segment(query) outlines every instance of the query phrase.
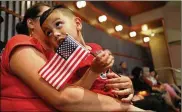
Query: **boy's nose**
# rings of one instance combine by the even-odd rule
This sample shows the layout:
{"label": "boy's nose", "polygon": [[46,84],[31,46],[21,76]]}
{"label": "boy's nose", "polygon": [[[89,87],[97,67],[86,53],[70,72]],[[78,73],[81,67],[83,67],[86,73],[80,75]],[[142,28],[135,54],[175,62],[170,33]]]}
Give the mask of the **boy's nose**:
{"label": "boy's nose", "polygon": [[61,33],[57,32],[54,32],[54,36],[56,39],[57,40],[60,36],[61,38]]}
{"label": "boy's nose", "polygon": [[66,35],[63,34],[59,32],[54,32],[54,36],[57,42],[60,43],[66,38]]}

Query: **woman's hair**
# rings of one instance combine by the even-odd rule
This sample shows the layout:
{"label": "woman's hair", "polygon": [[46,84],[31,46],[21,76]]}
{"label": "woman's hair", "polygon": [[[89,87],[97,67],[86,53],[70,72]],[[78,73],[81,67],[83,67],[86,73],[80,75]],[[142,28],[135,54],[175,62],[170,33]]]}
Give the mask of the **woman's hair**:
{"label": "woman's hair", "polygon": [[132,74],[134,77],[134,78],[138,79],[139,78],[141,73],[143,72],[141,67],[135,67],[134,69],[133,67]]}
{"label": "woman's hair", "polygon": [[41,16],[42,15],[37,15],[41,12],[41,8],[42,6],[46,6],[51,7],[49,5],[41,2],[42,3],[38,3],[34,5],[28,9],[26,10],[23,20],[18,23],[17,22],[16,29],[16,30],[18,34],[22,34],[29,35],[29,29],[27,25],[27,21],[30,17],[30,19],[34,19]]}

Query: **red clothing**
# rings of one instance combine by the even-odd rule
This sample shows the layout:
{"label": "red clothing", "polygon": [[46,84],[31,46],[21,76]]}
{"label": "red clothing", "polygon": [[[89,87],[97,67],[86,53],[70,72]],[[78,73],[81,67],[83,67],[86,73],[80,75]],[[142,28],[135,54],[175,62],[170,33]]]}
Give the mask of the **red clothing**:
{"label": "red clothing", "polygon": [[[51,106],[47,104],[35,93],[25,84],[19,78],[14,75],[10,68],[9,63],[9,59],[10,55],[14,49],[18,46],[27,45],[35,47],[38,50],[45,55],[48,60],[54,55],[54,53],[46,51],[36,39],[34,38],[23,35],[16,35],[9,40],[4,51],[2,55],[2,62],[1,68],[2,72],[1,77],[1,111],[45,111],[43,112],[50,111],[55,111]],[[87,59],[80,64],[79,69],[69,82],[70,83],[72,83],[77,80],[81,78],[81,77],[86,71],[90,66],[94,57],[90,55]],[[113,96],[113,95],[109,90],[105,91],[104,84],[105,86],[105,81],[99,77],[98,77],[96,81],[94,83],[91,90],[95,92],[107,95]],[[95,52],[102,49],[99,45],[90,42],[89,46],[93,48],[91,52]]]}
{"label": "red clothing", "polygon": [[13,37],[8,41],[8,42],[5,49],[2,54],[1,69],[2,71],[1,76],[1,111],[25,111],[23,112],[30,111],[47,111],[45,112],[51,111],[49,112],[55,111],[51,106],[47,104],[35,93],[25,84],[17,77],[12,73],[9,65],[10,58],[9,60],[10,55],[14,49],[18,46],[23,45],[33,46],[34,47],[42,53],[49,59],[51,57],[51,53],[48,52],[44,50],[40,43],[34,38],[23,35],[17,35]]}
{"label": "red clothing", "polygon": [[[106,89],[105,86],[106,82],[104,81],[107,79],[103,79],[100,75],[95,81],[92,86],[91,89],[91,91],[102,94],[107,95],[112,97],[116,97],[115,96],[111,91],[111,89]],[[80,79],[84,74],[89,67],[90,67],[94,57],[92,56],[90,56],[86,59],[80,64],[79,68],[76,72],[76,76],[75,74],[70,81],[69,82],[69,83],[73,83],[75,81]],[[102,47],[100,45],[93,43],[87,43],[87,45],[88,45],[92,48],[91,52],[93,53],[97,53],[95,52],[102,50]]]}

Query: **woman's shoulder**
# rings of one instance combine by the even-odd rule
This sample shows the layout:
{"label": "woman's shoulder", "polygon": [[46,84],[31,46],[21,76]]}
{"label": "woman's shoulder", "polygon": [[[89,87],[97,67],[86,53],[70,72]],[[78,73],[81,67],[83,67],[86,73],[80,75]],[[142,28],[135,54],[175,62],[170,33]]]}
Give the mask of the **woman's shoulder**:
{"label": "woman's shoulder", "polygon": [[10,43],[16,42],[17,44],[17,42],[30,41],[30,40],[32,37],[26,35],[20,34],[18,34],[14,36],[8,40],[7,44]]}
{"label": "woman's shoulder", "polygon": [[33,45],[38,42],[37,41],[35,38],[25,35],[21,34],[18,34],[9,39],[5,47],[5,49],[12,49],[17,46],[22,45]]}
{"label": "woman's shoulder", "polygon": [[2,64],[4,64],[8,65],[9,68],[10,55],[11,56],[13,51],[20,46],[30,46],[35,48],[39,50],[40,50],[40,46],[39,48],[40,45],[36,43],[35,39],[32,37],[30,37],[26,35],[19,35],[19,34],[14,36],[10,39],[9,39],[2,54]]}

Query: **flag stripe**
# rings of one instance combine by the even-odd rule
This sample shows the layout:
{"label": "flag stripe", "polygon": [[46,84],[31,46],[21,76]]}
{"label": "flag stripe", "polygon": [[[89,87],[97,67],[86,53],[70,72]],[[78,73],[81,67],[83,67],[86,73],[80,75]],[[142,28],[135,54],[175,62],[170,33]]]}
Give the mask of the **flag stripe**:
{"label": "flag stripe", "polygon": [[[56,85],[53,85],[54,87],[57,87],[57,86],[64,79],[64,77],[66,77],[67,75],[70,76],[70,74],[69,73],[73,73],[73,71],[70,70],[75,68],[73,68],[76,64],[80,62],[81,59],[81,56],[83,56],[84,54],[83,48],[80,54],[78,54],[78,57],[75,58],[75,60],[72,61],[72,63],[67,68],[65,68],[66,70],[63,71],[63,73],[59,74],[63,76],[62,78],[59,77],[57,78],[57,81],[60,81],[56,83]],[[76,59],[76,58],[79,58],[79,60]],[[68,72],[69,72],[69,73]]]}
{"label": "flag stripe", "polygon": [[60,73],[64,70],[65,66],[66,68],[68,64],[71,63],[72,59],[76,58],[74,56],[74,54],[76,54],[80,52],[80,47],[79,47],[74,51],[73,55],[70,56],[72,57],[68,57],[70,58],[66,61],[67,62],[63,64],[65,65],[62,65],[59,71],[55,74],[54,75],[53,77],[49,82],[51,85],[54,81],[55,83],[55,81],[59,74],[62,74]]}
{"label": "flag stripe", "polygon": [[52,86],[57,89],[59,89],[67,83],[78,68],[80,63],[84,59],[89,56],[90,51],[87,49],[82,45],[75,40],[70,36],[68,35],[62,43],[62,44],[59,45],[58,49],[57,49],[55,54],[52,59],[45,64],[38,72],[41,76],[45,80]]}
{"label": "flag stripe", "polygon": [[51,64],[54,59],[56,59],[57,54],[56,56],[55,54],[51,61],[47,64],[45,64],[47,65],[43,67],[43,69],[38,73],[43,74],[43,71],[44,73]]}
{"label": "flag stripe", "polygon": [[58,63],[58,65],[57,63],[53,70],[49,73],[48,72],[49,75],[45,78],[47,82],[53,75],[54,77],[54,75],[59,69],[62,64],[64,64],[65,61],[64,60],[58,59],[59,60]]}
{"label": "flag stripe", "polygon": [[[64,77],[63,76],[64,76],[66,71],[65,70],[65,69],[68,70],[70,68],[68,67],[72,67],[71,66],[75,61],[79,61],[77,59],[80,55],[82,52],[84,50],[79,48],[81,47],[78,47],[79,49],[78,55],[77,53],[73,54],[74,56],[74,57],[70,62],[69,60],[70,63],[66,65],[66,68],[62,71],[64,72],[60,74],[61,76],[57,77],[55,82],[53,83],[53,87],[55,87],[55,86],[60,79]],[[81,50],[81,51],[80,52],[80,50]]]}
{"label": "flag stripe", "polygon": [[58,66],[58,68],[55,72],[51,74],[50,79],[49,77],[48,82],[52,85],[50,81],[51,79],[52,81],[52,78],[56,75],[54,74],[58,74],[62,67],[66,62],[64,59],[61,59],[61,63],[62,62],[60,65],[62,66]]}
{"label": "flag stripe", "polygon": [[75,64],[74,65],[71,69],[69,73],[68,71],[68,73],[65,77],[65,78],[61,80],[61,82],[57,85],[56,89],[59,89],[64,83],[68,81],[67,79],[68,79],[71,74],[71,71],[72,73],[80,62],[81,61],[85,58],[87,53],[85,52],[77,63]]}
{"label": "flag stripe", "polygon": [[44,79],[51,71],[52,73],[52,71],[54,68],[59,62],[58,58],[59,60],[61,57],[56,54],[57,55],[55,60],[53,60],[50,67],[44,72],[44,77],[43,75]]}

